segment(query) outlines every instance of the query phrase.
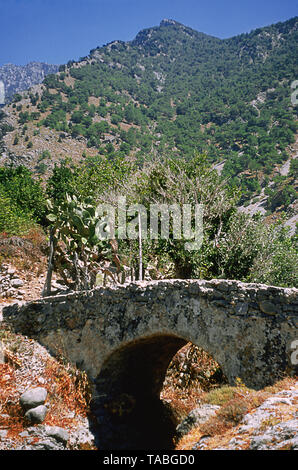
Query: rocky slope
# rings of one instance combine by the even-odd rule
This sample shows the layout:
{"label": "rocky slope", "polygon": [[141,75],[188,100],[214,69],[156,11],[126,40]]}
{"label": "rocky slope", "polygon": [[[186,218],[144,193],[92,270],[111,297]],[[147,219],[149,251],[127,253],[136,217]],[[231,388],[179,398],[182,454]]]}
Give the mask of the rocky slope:
{"label": "rocky slope", "polygon": [[293,385],[270,396],[258,407],[254,409],[249,413],[245,414],[240,424],[227,436],[222,436],[217,445],[215,439],[212,447],[212,437],[202,437],[195,445],[192,449],[199,450],[203,450],[209,448],[213,450],[298,450],[298,382],[295,382]]}

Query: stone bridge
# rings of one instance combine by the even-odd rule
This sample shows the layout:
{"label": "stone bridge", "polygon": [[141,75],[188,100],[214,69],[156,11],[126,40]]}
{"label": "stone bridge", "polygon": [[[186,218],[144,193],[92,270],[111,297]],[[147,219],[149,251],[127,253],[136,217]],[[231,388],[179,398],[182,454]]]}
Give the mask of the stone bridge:
{"label": "stone bridge", "polygon": [[[248,386],[257,389],[273,383],[285,374],[295,372],[291,363],[292,345],[297,338],[298,307],[297,288],[282,288],[257,284],[247,284],[236,281],[220,280],[164,280],[162,281],[139,282],[113,287],[101,287],[91,291],[79,292],[40,299],[20,307],[16,305],[4,309],[3,318],[14,330],[37,340],[49,349],[52,354],[61,354],[80,368],[86,370],[95,385],[98,408],[106,409],[116,395],[131,403],[126,406],[133,408],[136,403],[150,404],[159,397],[168,365],[175,353],[188,341],[202,348],[214,358],[231,384],[239,377]],[[103,411],[97,412],[103,422]],[[118,422],[117,431],[123,432]]]}

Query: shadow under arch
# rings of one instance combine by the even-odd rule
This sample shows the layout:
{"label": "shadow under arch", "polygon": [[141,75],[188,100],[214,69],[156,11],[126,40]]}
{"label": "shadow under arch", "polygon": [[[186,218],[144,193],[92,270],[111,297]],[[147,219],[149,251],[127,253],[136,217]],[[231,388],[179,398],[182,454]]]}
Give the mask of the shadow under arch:
{"label": "shadow under arch", "polygon": [[159,399],[168,367],[173,357],[189,340],[170,334],[157,334],[152,336],[139,339],[122,346],[113,352],[104,363],[100,373],[95,382],[96,389],[92,404],[92,412],[96,420],[96,435],[98,448],[106,450],[167,450],[173,448],[173,438],[177,423],[171,410]]}

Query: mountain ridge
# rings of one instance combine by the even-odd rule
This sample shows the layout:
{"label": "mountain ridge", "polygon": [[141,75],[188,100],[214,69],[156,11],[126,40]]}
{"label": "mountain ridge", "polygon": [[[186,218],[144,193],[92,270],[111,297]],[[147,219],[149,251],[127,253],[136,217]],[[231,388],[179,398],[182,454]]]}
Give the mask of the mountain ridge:
{"label": "mountain ridge", "polygon": [[[2,161],[25,161],[34,171],[38,170],[42,153],[47,150],[52,158],[42,159],[44,175],[58,161],[69,154],[78,164],[84,154],[93,155],[100,154],[111,160],[117,154],[142,161],[148,158],[190,158],[194,152],[206,153],[211,165],[224,164],[222,171],[224,177],[230,178],[232,184],[240,186],[244,192],[242,204],[264,192],[273,190],[268,185],[291,155],[291,147],[297,137],[297,113],[290,100],[291,82],[295,79],[297,22],[298,16],[289,20],[226,39],[221,39],[198,32],[171,19],[163,19],[158,26],[141,30],[132,41],[114,41],[91,50],[88,56],[61,66],[55,75],[50,74],[26,97],[4,108],[14,129],[4,136],[4,157]],[[293,175],[288,179],[292,194],[283,198],[288,206],[293,203],[296,181]],[[274,183],[277,193],[285,184],[285,180]],[[291,164],[290,173],[295,173],[295,165]]]}

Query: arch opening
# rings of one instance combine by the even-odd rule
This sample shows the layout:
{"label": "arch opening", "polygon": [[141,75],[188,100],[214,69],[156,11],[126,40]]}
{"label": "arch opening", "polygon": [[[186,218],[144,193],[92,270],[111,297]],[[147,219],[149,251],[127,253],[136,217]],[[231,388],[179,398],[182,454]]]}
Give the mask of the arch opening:
{"label": "arch opening", "polygon": [[168,450],[174,448],[173,439],[178,421],[172,407],[161,396],[168,367],[176,353],[187,344],[186,340],[176,336],[168,335],[156,335],[134,341],[116,350],[105,362],[95,382],[95,393],[92,402],[92,412],[96,420],[96,432],[98,449],[106,450]]}
{"label": "arch opening", "polygon": [[189,412],[204,402],[205,395],[211,390],[222,386],[229,383],[221,367],[213,357],[203,349],[189,342],[179,350],[172,359],[167,370],[160,397],[167,402],[177,417],[180,424],[187,416]]}

